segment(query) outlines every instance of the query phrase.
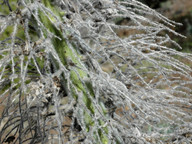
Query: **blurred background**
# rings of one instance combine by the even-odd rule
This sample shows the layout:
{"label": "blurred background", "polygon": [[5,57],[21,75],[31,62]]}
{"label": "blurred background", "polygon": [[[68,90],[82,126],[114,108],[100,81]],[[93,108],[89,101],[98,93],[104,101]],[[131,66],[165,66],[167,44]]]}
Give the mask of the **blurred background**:
{"label": "blurred background", "polygon": [[178,51],[188,52],[192,53],[192,0],[138,0],[144,3],[150,7],[154,9],[163,15],[169,18],[170,19],[183,24],[183,26],[176,26],[174,30],[186,36],[188,38],[182,38],[174,36],[172,36],[172,40],[173,39],[180,44],[183,49]]}
{"label": "blurred background", "polygon": [[[182,26],[178,26],[178,25],[174,28],[172,27],[174,30],[183,35],[187,37],[185,38],[178,37],[169,33],[169,36],[179,44],[183,49],[176,49],[179,51],[192,53],[192,0],[137,0],[147,5],[153,9],[154,9],[160,13],[164,16],[172,20],[183,24]],[[125,31],[121,30],[117,32],[120,37],[126,37],[130,35],[136,33],[133,31]],[[127,24],[129,20],[125,19],[117,23],[121,25],[125,25]]]}

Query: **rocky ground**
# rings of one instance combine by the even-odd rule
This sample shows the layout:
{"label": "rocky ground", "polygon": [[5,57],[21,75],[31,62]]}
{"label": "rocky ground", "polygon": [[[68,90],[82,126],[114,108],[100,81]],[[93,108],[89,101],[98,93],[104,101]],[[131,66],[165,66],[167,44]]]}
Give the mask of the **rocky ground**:
{"label": "rocky ground", "polygon": [[186,36],[188,38],[181,38],[173,36],[171,37],[182,46],[184,52],[192,52],[192,0],[139,0],[145,3],[150,7],[157,10],[159,12],[163,15],[177,22],[179,22],[183,24],[183,26],[178,26],[174,29],[178,32]]}

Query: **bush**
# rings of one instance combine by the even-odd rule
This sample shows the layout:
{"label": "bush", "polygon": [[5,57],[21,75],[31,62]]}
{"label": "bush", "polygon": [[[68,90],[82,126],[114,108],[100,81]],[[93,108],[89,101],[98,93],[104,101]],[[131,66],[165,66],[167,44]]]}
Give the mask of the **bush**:
{"label": "bush", "polygon": [[[174,26],[180,24],[170,20],[141,3],[134,0],[121,1],[99,0],[43,0],[39,1],[33,0],[8,1],[4,0],[1,5],[0,16],[0,101],[1,105],[0,132],[0,139],[1,143],[7,142],[24,143],[119,143],[142,143],[191,142],[192,118],[191,114],[192,106],[192,80],[191,73],[192,55],[171,49],[180,46],[167,35],[171,33],[179,37],[185,37],[172,30]],[[120,25],[119,21],[127,19],[127,24]],[[120,34],[121,29],[126,33],[126,38]]]}

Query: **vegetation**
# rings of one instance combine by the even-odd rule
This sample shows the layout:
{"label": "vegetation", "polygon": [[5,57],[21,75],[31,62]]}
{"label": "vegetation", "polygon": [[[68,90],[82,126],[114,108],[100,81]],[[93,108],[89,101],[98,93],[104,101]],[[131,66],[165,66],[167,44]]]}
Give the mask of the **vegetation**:
{"label": "vegetation", "polygon": [[[192,54],[184,53],[174,50],[181,47],[169,37],[169,34],[181,38],[185,37],[174,31],[173,27],[180,24],[170,20],[136,0],[69,0],[15,0],[11,1],[3,0],[0,9],[0,143],[60,143],[101,143],[105,144],[110,143],[130,144],[135,143],[170,143],[191,142],[192,118],[191,114],[192,110],[192,70],[191,66],[192,60]],[[126,31],[126,37],[121,35],[120,30]],[[126,24],[119,24],[121,20],[126,20]]]}

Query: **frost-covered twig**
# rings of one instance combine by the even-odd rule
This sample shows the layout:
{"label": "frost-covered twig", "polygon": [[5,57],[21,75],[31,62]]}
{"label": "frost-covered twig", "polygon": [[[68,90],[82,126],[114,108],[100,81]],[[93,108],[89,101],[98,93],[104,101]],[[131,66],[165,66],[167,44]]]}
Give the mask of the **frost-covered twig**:
{"label": "frost-covered twig", "polygon": [[[26,0],[11,3],[7,8],[0,10],[2,19],[0,21],[0,105],[0,143],[6,142],[10,139],[15,142],[26,143],[115,143],[160,143],[178,141],[190,143],[192,126],[191,121],[192,104],[191,100],[192,92],[192,80],[191,73],[192,55],[176,51],[174,47],[181,47],[169,37],[169,32],[178,36],[185,37],[171,29],[176,25],[181,25],[168,19],[141,3],[135,0],[51,0],[34,1]],[[119,24],[124,18],[128,21],[126,25]],[[119,34],[122,30],[127,33],[126,37]]]}

